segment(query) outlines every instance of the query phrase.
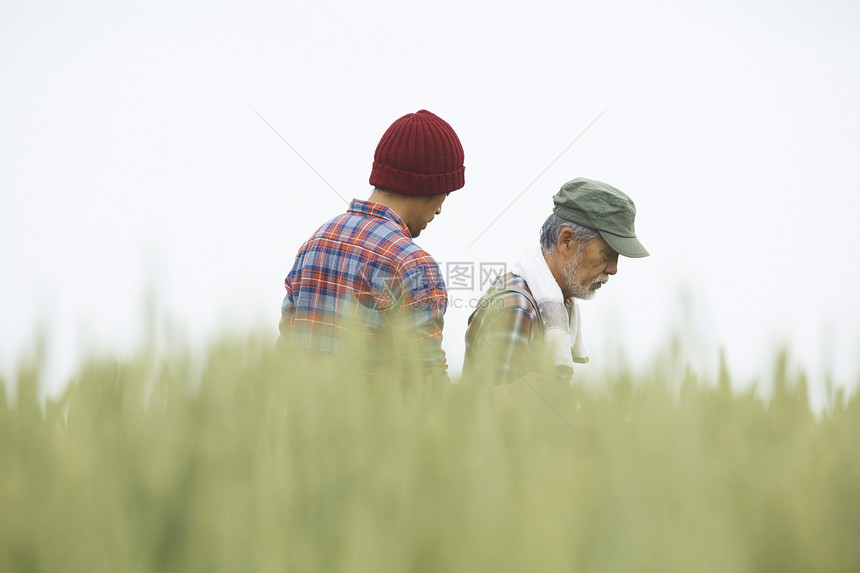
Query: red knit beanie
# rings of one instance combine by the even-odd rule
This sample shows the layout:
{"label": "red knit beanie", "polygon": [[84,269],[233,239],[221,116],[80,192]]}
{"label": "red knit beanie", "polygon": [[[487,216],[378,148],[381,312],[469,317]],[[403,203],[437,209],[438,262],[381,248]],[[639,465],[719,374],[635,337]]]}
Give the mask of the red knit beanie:
{"label": "red knit beanie", "polygon": [[376,187],[403,194],[428,196],[447,193],[464,187],[464,153],[459,138],[449,124],[428,110],[421,110],[415,113],[405,115],[394,122],[383,135],[375,151],[373,166],[369,182]]}

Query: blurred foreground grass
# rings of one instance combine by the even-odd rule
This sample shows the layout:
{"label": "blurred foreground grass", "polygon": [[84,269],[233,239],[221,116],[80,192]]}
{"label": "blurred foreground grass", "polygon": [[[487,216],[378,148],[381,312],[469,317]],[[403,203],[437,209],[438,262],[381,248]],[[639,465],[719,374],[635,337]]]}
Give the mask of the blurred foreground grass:
{"label": "blurred foreground grass", "polygon": [[252,338],[222,342],[211,349],[201,378],[185,354],[158,361],[145,353],[131,361],[94,360],[84,367],[60,398],[39,401],[38,366],[22,366],[10,402],[0,391],[0,571],[369,571],[860,571],[860,399],[840,397],[818,418],[809,412],[803,378],[788,379],[780,357],[773,400],[766,404],[751,393],[732,394],[726,372],[713,384],[700,383],[690,374],[678,392],[670,392],[659,373],[609,375],[600,388],[515,388],[505,392],[463,386],[425,387],[377,374],[369,382],[346,356],[331,366],[308,366],[274,352],[271,341]]}

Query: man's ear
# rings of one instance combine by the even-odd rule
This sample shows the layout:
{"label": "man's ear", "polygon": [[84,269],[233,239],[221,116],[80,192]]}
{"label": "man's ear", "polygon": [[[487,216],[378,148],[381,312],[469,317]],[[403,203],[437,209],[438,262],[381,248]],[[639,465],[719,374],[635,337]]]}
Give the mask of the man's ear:
{"label": "man's ear", "polygon": [[567,256],[575,252],[578,246],[578,241],[572,229],[565,227],[559,233],[557,243],[557,247],[560,253],[562,253]]}

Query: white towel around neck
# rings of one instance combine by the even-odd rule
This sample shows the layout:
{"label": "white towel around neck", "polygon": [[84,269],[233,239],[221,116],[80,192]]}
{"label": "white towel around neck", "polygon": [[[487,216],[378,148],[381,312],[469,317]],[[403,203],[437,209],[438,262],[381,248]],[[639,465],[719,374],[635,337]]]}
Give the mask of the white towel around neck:
{"label": "white towel around neck", "polygon": [[565,305],[561,289],[552,274],[546,262],[539,244],[527,250],[513,265],[512,272],[525,280],[538,305],[538,310],[544,323],[544,340],[556,365],[567,367],[573,370],[573,363],[586,363],[590,360],[582,341],[581,328],[581,314],[576,301],[572,300],[570,305]]}

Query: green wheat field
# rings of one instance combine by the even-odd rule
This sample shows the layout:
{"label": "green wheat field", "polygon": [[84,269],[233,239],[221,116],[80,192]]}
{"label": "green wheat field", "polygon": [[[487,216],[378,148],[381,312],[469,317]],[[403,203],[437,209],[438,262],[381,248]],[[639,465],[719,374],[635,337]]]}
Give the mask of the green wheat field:
{"label": "green wheat field", "polygon": [[360,360],[347,353],[331,364],[311,365],[275,349],[271,337],[249,335],[212,344],[201,364],[181,350],[163,358],[143,349],[131,359],[94,358],[79,370],[60,397],[42,398],[39,363],[22,361],[17,378],[4,381],[0,397],[0,572],[143,572],[426,571],[631,572],[860,571],[860,398],[836,392],[824,412],[810,412],[803,374],[789,374],[787,355],[774,356],[773,398],[764,402],[754,391],[732,392],[730,372],[698,373],[689,370],[671,384],[668,363],[638,373],[609,367],[597,385],[520,384],[501,390],[468,383],[439,385],[420,379],[405,356],[383,372],[366,373]]}

